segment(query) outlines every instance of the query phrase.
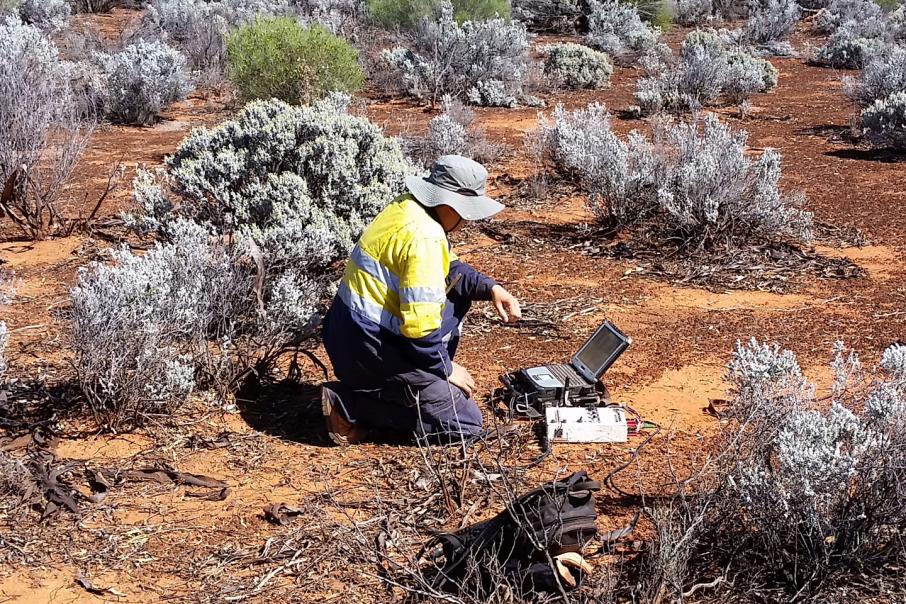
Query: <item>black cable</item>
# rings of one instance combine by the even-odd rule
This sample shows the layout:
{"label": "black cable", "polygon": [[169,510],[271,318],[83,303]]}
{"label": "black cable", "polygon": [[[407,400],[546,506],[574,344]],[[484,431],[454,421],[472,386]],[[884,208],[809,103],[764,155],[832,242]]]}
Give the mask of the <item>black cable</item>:
{"label": "black cable", "polygon": [[[633,452],[630,457],[626,462],[615,468],[603,479],[603,483],[614,492],[624,497],[637,498],[642,496],[639,494],[629,493],[621,489],[613,482],[613,478],[618,474],[630,466],[638,457],[643,448],[649,444],[653,438],[661,432],[661,428],[658,424],[648,421],[654,427],[654,431],[649,434],[645,439]],[[634,410],[631,412],[640,417]]]}

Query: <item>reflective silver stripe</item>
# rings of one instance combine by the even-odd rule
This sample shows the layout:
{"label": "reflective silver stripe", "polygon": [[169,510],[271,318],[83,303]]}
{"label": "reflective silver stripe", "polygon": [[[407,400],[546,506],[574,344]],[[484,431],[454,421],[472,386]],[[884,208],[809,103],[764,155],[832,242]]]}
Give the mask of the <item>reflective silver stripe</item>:
{"label": "reflective silver stripe", "polygon": [[401,335],[401,320],[385,309],[381,306],[353,292],[345,283],[341,283],[338,289],[338,295],[343,302],[353,311],[391,331],[393,334]]}
{"label": "reflective silver stripe", "polygon": [[446,300],[446,293],[443,288],[423,287],[409,287],[400,290],[399,295],[401,304],[422,302],[431,303],[444,304]]}
{"label": "reflective silver stripe", "polygon": [[360,245],[356,244],[350,256],[352,261],[361,269],[385,285],[391,290],[398,293],[400,288],[399,283],[399,277],[392,272],[371,256],[361,249]]}

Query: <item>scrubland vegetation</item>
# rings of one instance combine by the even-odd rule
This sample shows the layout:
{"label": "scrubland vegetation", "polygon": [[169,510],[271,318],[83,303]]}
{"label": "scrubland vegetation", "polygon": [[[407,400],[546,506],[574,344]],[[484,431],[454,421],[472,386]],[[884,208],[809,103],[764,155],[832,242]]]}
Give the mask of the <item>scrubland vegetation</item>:
{"label": "scrubland vegetation", "polygon": [[[0,314],[0,361],[0,547],[5,576],[40,564],[178,576],[199,601],[264,601],[276,587],[300,601],[326,601],[310,577],[367,568],[344,585],[350,601],[522,602],[517,584],[443,593],[424,583],[415,553],[431,533],[470,524],[561,469],[589,463],[606,475],[623,449],[570,450],[526,463],[533,437],[502,432],[468,451],[376,445],[364,454],[336,455],[259,424],[253,405],[274,385],[297,388],[280,403],[291,409],[315,409],[297,390],[329,378],[319,359],[320,325],[349,253],[368,222],[441,154],[463,154],[489,166],[492,190],[513,212],[465,231],[468,253],[527,291],[527,322],[506,330],[481,316],[465,327],[483,339],[472,349],[488,388],[499,370],[571,355],[574,336],[612,310],[645,335],[637,346],[646,359],[618,377],[653,381],[699,355],[725,366],[726,402],[694,401],[694,427],[658,436],[656,470],[642,468],[636,447],[634,488],[614,485],[608,514],[640,510],[643,519],[633,544],[598,542],[594,575],[564,602],[842,601],[852,597],[902,602],[905,518],[906,348],[902,344],[903,289],[883,280],[900,278],[897,253],[867,271],[846,256],[865,215],[824,181],[827,157],[864,164],[855,183],[866,188],[872,166],[900,163],[906,150],[906,5],[865,0],[680,0],[673,2],[606,0],[98,0],[0,0],[0,241],[14,245],[0,254]],[[187,562],[141,557],[151,534],[127,534],[136,557],[111,532],[109,548],[89,547],[75,535],[64,554],[43,552],[75,526],[107,527],[120,512],[105,498],[148,467],[181,485],[206,486],[174,470],[184,450],[230,450],[216,471],[259,472],[275,459],[303,475],[268,475],[260,489],[332,481],[319,457],[375,483],[354,502],[305,490],[304,508],[277,508],[278,525],[247,536],[225,521],[219,541]],[[90,432],[98,440],[128,433],[152,443],[178,433],[178,444],[153,444],[154,461],[137,454],[118,470],[59,458],[49,443],[58,436],[71,444]],[[78,242],[47,278],[23,259],[52,239]],[[824,94],[807,120],[772,105],[807,71],[822,90],[796,90],[799,112],[809,113],[810,94]],[[694,284],[723,297],[731,287],[764,290],[675,319],[696,305]],[[873,359],[869,369],[840,340],[848,322],[883,330],[856,343]],[[691,301],[651,311],[665,281]],[[789,294],[794,301],[773,316],[757,296]],[[204,433],[216,415],[234,418],[228,435]],[[259,499],[243,510],[239,524],[262,523]],[[828,131],[836,148],[820,153],[803,148]],[[312,433],[320,430],[317,412],[292,418]],[[667,425],[667,400],[643,410]],[[833,353],[830,371],[816,372],[815,357]],[[280,429],[291,430],[284,411],[269,409]],[[118,160],[99,155],[123,139]],[[598,299],[574,294],[587,280]],[[79,509],[101,510],[82,526]],[[58,298],[44,305],[44,287],[54,287]],[[27,275],[24,289],[4,263]],[[827,319],[816,331],[803,314]],[[884,219],[898,224],[892,202]],[[44,345],[25,340],[36,329]]]}

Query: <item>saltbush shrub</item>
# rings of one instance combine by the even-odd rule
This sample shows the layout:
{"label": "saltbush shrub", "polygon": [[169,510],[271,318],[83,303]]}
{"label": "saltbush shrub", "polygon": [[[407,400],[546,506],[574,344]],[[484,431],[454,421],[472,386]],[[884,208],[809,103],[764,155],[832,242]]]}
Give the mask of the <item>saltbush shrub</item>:
{"label": "saltbush shrub", "polygon": [[70,86],[71,66],[60,60],[58,49],[46,34],[35,27],[12,19],[0,22],[0,181],[10,188],[11,195],[0,203],[0,213],[8,217],[27,238],[41,238],[53,235],[61,226],[62,219],[54,203],[67,182],[91,132],[91,124],[81,122],[79,113],[81,104]]}
{"label": "saltbush shrub", "polygon": [[491,142],[487,138],[483,129],[475,123],[475,113],[459,101],[446,96],[443,100],[442,111],[429,122],[428,130],[425,136],[407,137],[403,139],[407,154],[423,166],[428,167],[440,156],[451,154],[463,155],[484,164],[492,163],[497,160],[502,152],[502,146]]}
{"label": "saltbush shrub", "polygon": [[445,1],[441,8],[441,15],[437,20],[423,19],[414,34],[412,47],[386,50],[382,53],[383,59],[399,78],[401,88],[410,95],[436,102],[446,95],[461,99],[467,99],[473,104],[493,106],[514,106],[523,95],[522,84],[529,67],[527,32],[523,24],[497,19],[481,22],[466,21],[461,25],[454,20],[452,4]]}
{"label": "saltbush shrub", "polygon": [[884,17],[884,12],[878,4],[872,0],[832,0],[817,13],[812,21],[812,26],[818,33],[827,34],[832,34],[844,23],[852,20],[875,19],[880,19]]}
{"label": "saltbush shrub", "polygon": [[425,144],[426,151],[424,163],[432,162],[431,158],[451,154],[462,155],[465,151],[467,135],[466,127],[445,111],[432,119],[429,123]]}
{"label": "saltbush shrub", "polygon": [[686,26],[693,26],[705,24],[715,19],[715,8],[712,0],[677,0],[674,11],[675,13],[674,19],[678,24]]}
{"label": "saltbush shrub", "polygon": [[157,41],[147,42],[140,39],[137,43],[126,46],[123,50],[111,54],[99,53],[95,55],[95,60],[99,66],[100,76],[99,88],[95,94],[100,111],[114,122],[130,124],[150,124],[167,105],[184,98],[191,89],[185,69],[186,58],[177,50]]}
{"label": "saltbush shrub", "polygon": [[750,15],[741,31],[740,38],[743,44],[754,47],[774,55],[787,56],[793,54],[792,48],[786,40],[795,27],[801,15],[801,9],[796,0],[759,0],[753,8]]}
{"label": "saltbush shrub", "polygon": [[[906,448],[906,348],[895,344],[884,352],[880,368],[873,374],[864,370],[857,356],[838,343],[832,368],[835,380],[828,405],[817,400],[815,386],[804,377],[793,353],[753,341],[737,347],[728,371],[735,395],[726,419],[730,422],[723,468],[726,473],[718,497],[726,531],[722,537],[735,551],[746,551],[746,566],[757,560],[758,569],[746,568],[749,575],[773,578],[793,592],[804,593],[840,568],[878,568],[905,552],[899,536],[906,527],[903,473]],[[731,549],[722,545],[705,543],[725,550]]]}
{"label": "saltbush shrub", "polygon": [[153,0],[145,12],[139,33],[141,37],[159,38],[177,47],[186,55],[190,69],[199,80],[218,81],[226,70],[226,47],[224,36],[229,29],[252,21],[259,11],[264,14],[284,14],[288,7],[285,2],[276,1],[263,5],[252,5],[250,0]]}
{"label": "saltbush shrub", "polygon": [[589,0],[589,11],[587,17],[588,32],[585,41],[590,46],[606,53],[621,63],[632,63],[657,44],[659,30],[648,26],[643,22],[637,9],[630,4],[615,0]]}
{"label": "saltbush shrub", "polygon": [[[159,232],[166,229],[166,222],[178,216],[207,224],[222,234],[236,229],[248,233],[263,250],[276,258],[318,258],[306,261],[322,270],[348,253],[363,228],[391,198],[403,188],[403,176],[414,171],[395,140],[385,137],[374,124],[345,112],[349,97],[335,94],[311,106],[291,106],[279,100],[250,102],[236,117],[212,129],[196,129],[167,160],[167,182],[179,203],[170,202],[161,187],[140,181],[134,190],[142,212],[143,225]],[[312,246],[312,235],[317,234],[317,245]]]}
{"label": "saltbush shrub", "polygon": [[887,16],[851,19],[842,23],[830,37],[824,46],[819,49],[814,58],[816,63],[830,67],[860,69],[873,57],[885,54],[899,41],[903,39],[906,32],[902,26],[892,22]]}
{"label": "saltbush shrub", "polygon": [[646,76],[637,80],[637,89],[635,97],[639,107],[643,113],[654,113],[660,111],[696,110],[716,102],[723,89],[723,80],[726,76],[727,66],[722,49],[695,45],[683,46],[678,59],[674,58],[667,47],[660,52],[646,56],[642,63]]}
{"label": "saltbush shrub", "polygon": [[897,92],[906,92],[906,47],[898,46],[892,46],[888,52],[871,57],[866,64],[858,78],[848,78],[844,81],[846,93],[861,107],[866,107]]}
{"label": "saltbush shrub", "polygon": [[0,385],[3,384],[8,367],[8,363],[5,356],[6,348],[8,344],[9,336],[7,325],[4,321],[0,321]]}
{"label": "saltbush shrub", "polygon": [[906,142],[904,115],[904,94],[906,94],[906,48],[898,45],[892,45],[887,52],[871,57],[858,78],[845,78],[845,92],[861,107],[860,120],[867,139],[875,146],[903,149]]}
{"label": "saltbush shrub", "polygon": [[585,11],[585,0],[512,0],[512,17],[526,24],[529,30],[535,32],[574,34],[579,30],[582,16]]}
{"label": "saltbush shrub", "polygon": [[[387,29],[396,29],[413,30],[423,18],[434,19],[439,15],[441,4],[440,0],[367,0],[367,11],[370,18],[378,25]],[[452,0],[455,20],[460,23],[467,21],[480,21],[492,19],[497,17],[508,19],[511,14],[511,8],[508,0]]]}
{"label": "saltbush shrub", "polygon": [[[9,339],[9,332],[6,323],[0,320],[0,388],[3,385],[5,376],[8,369],[8,364],[5,354]],[[13,291],[13,286],[12,277],[0,269],[0,306],[6,305],[10,302]]]}
{"label": "saltbush shrub", "polygon": [[292,104],[307,103],[321,98],[331,91],[354,93],[361,87],[364,76],[358,61],[358,53],[349,43],[317,25],[306,27],[293,17],[257,18],[253,23],[240,27],[227,37],[228,66],[230,78],[245,100],[277,98]]}
{"label": "saltbush shrub", "polygon": [[114,266],[96,265],[84,271],[73,293],[74,340],[77,346],[76,367],[82,387],[102,423],[112,427],[134,423],[150,414],[170,411],[196,389],[211,388],[225,396],[250,367],[265,373],[279,354],[301,344],[315,334],[323,302],[329,299],[336,276],[335,263],[346,256],[367,222],[403,188],[404,177],[416,169],[404,159],[397,141],[386,137],[369,121],[346,114],[347,97],[335,95],[311,106],[295,107],[278,100],[250,102],[236,117],[212,129],[196,129],[167,160],[165,174],[140,173],[134,188],[138,210],[127,222],[140,233],[154,232],[161,243],[142,256],[116,251]]}
{"label": "saltbush shrub", "polygon": [[811,215],[799,208],[801,196],[782,194],[779,188],[781,155],[770,148],[754,159],[746,153],[746,132],[732,130],[711,114],[699,123],[667,123],[656,128],[652,142],[634,131],[623,141],[611,130],[609,116],[603,106],[595,104],[571,113],[558,106],[551,122],[541,118],[541,135],[549,157],[558,170],[577,179],[587,192],[591,207],[601,220],[628,226],[642,223],[658,235],[698,246],[726,245],[747,240],[788,238],[804,241],[811,239]]}
{"label": "saltbush shrub", "polygon": [[751,55],[736,47],[726,47],[720,37],[710,32],[696,31],[689,34],[681,46],[679,57],[675,59],[667,48],[663,47],[645,57],[642,62],[647,75],[637,81],[636,99],[642,112],[696,110],[715,103],[723,96],[729,102],[739,105],[756,92],[766,92],[777,85],[777,71],[768,61]]}
{"label": "saltbush shrub", "polygon": [[63,29],[66,25],[71,12],[69,3],[65,0],[0,0],[0,19],[11,17],[17,18],[27,24],[32,25],[46,31],[54,32]]}
{"label": "saltbush shrub", "polygon": [[18,8],[21,19],[26,23],[48,30],[56,31],[65,27],[71,12],[68,0],[20,0]]}
{"label": "saltbush shrub", "polygon": [[639,595],[678,597],[718,569],[736,578],[714,594],[720,599],[746,598],[756,591],[781,602],[798,598],[827,602],[845,591],[826,586],[850,584],[850,579],[883,572],[906,553],[900,534],[906,529],[904,478],[906,452],[906,346],[894,345],[884,351],[879,368],[865,371],[859,357],[838,342],[830,371],[834,380],[829,396],[816,397],[817,386],[805,377],[793,352],[754,340],[736,345],[727,376],[732,385],[727,408],[721,408],[721,432],[709,449],[717,452],[687,481],[678,485],[680,493],[652,513],[657,538],[642,560],[646,573]]}
{"label": "saltbush shrub", "polygon": [[576,89],[596,89],[608,86],[610,77],[613,71],[613,64],[609,57],[603,53],[582,45],[570,43],[561,43],[546,46],[542,49],[546,56],[544,63],[544,74],[555,86]]}
{"label": "saltbush shrub", "polygon": [[862,127],[869,142],[875,147],[888,147],[900,150],[906,150],[906,92],[902,91],[894,93],[887,97],[876,101],[861,111],[860,115]]}
{"label": "saltbush shrub", "polygon": [[159,244],[141,256],[124,248],[113,252],[114,265],[96,263],[80,271],[78,282],[71,292],[73,312],[73,341],[78,381],[98,421],[105,427],[117,430],[156,415],[170,413],[190,395],[198,383],[227,390],[233,377],[232,348],[243,324],[254,320],[254,304],[250,304],[253,275],[245,273],[226,246],[211,241],[210,234],[200,225],[186,220],[170,225],[168,244]]}

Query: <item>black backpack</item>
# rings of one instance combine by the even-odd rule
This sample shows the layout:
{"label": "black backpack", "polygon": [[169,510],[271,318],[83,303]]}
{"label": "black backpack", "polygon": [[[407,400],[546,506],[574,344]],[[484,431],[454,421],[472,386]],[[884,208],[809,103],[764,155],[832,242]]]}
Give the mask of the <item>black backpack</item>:
{"label": "black backpack", "polygon": [[[519,497],[496,517],[453,533],[435,535],[422,549],[418,559],[425,557],[432,563],[422,572],[433,588],[451,591],[476,588],[487,591],[503,576],[510,585],[521,589],[523,593],[552,592],[572,587],[558,579],[551,564],[553,557],[569,552],[578,552],[597,535],[596,521],[597,513],[593,494],[601,488],[600,483],[589,479],[585,471],[574,473],[565,479],[546,484]],[[578,585],[582,572],[573,569],[574,578],[573,585]]]}

